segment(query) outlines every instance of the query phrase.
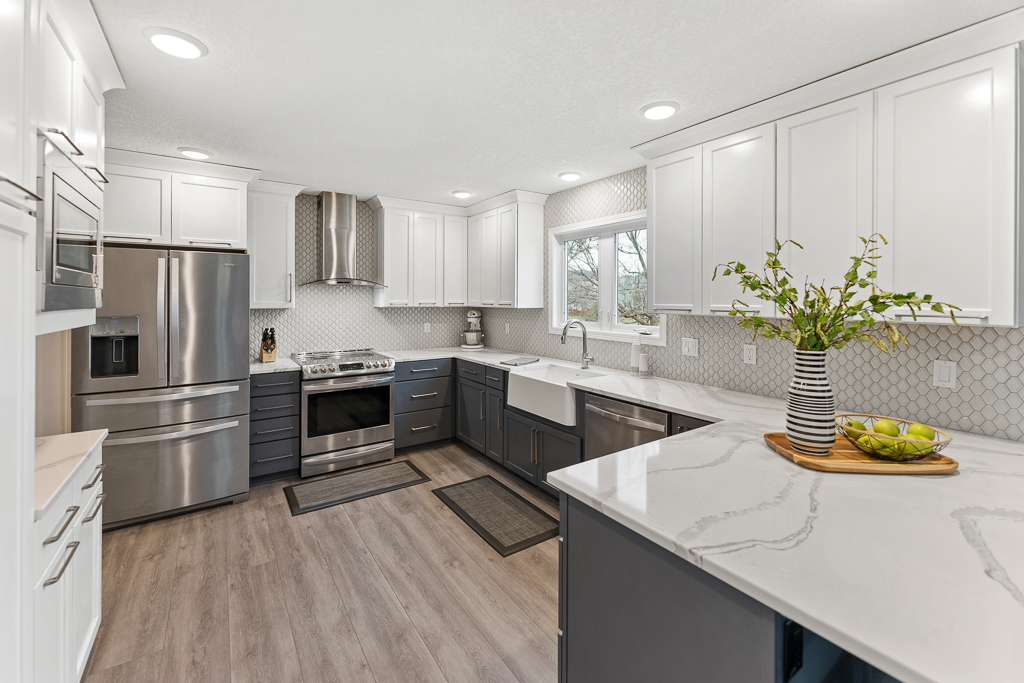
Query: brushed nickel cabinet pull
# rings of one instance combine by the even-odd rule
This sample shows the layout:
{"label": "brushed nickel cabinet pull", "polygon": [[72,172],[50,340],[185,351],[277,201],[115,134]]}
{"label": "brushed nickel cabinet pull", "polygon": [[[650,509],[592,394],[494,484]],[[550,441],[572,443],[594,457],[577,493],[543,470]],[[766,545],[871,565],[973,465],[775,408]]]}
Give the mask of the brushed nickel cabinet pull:
{"label": "brushed nickel cabinet pull", "polygon": [[259,459],[254,462],[261,463],[266,462],[293,457],[292,453],[291,454],[284,455],[266,459]]}
{"label": "brushed nickel cabinet pull", "polygon": [[102,473],[105,468],[105,464],[101,463],[95,467],[95,474],[91,481],[82,487],[82,490],[86,490],[91,488],[97,484],[101,477]]}
{"label": "brushed nickel cabinet pull", "polygon": [[413,373],[438,371],[439,368],[434,367],[436,368],[413,369],[410,371]]}
{"label": "brushed nickel cabinet pull", "polygon": [[262,411],[275,410],[289,408],[294,407],[294,404],[288,404],[288,405],[260,408],[256,408],[256,411]]}
{"label": "brushed nickel cabinet pull", "polygon": [[292,431],[294,427],[289,427],[287,428],[282,428],[270,430],[262,431],[257,431],[255,435],[260,435],[279,432],[286,431]]}
{"label": "brushed nickel cabinet pull", "polygon": [[438,392],[434,392],[430,393],[417,395],[411,395],[411,398],[416,399],[416,398],[433,397],[438,395]]}
{"label": "brushed nickel cabinet pull", "polygon": [[486,399],[485,392],[481,391],[480,415],[480,419],[481,421],[485,420],[485,407]]}
{"label": "brushed nickel cabinet pull", "polygon": [[467,374],[471,374],[475,375],[480,374],[476,371],[469,370],[467,369],[463,369],[462,372]]}
{"label": "brushed nickel cabinet pull", "polygon": [[77,540],[68,544],[67,548],[71,550],[67,558],[64,562],[59,571],[55,576],[45,581],[43,585],[48,586],[55,584],[59,582],[74,556],[80,544]]}
{"label": "brushed nickel cabinet pull", "polygon": [[437,423],[433,425],[417,427],[410,428],[412,429],[410,430],[414,432],[417,431],[425,430],[429,429],[433,429],[437,427]]}
{"label": "brushed nickel cabinet pull", "polygon": [[43,541],[44,546],[58,541],[66,530],[77,513],[80,508],[78,505],[67,508],[65,515],[67,515],[67,517],[58,531],[53,535]]}
{"label": "brushed nickel cabinet pull", "polygon": [[97,517],[105,499],[106,495],[105,493],[97,495],[97,504],[91,515],[83,519],[83,523],[88,523],[93,521]]}
{"label": "brushed nickel cabinet pull", "polygon": [[503,399],[499,398],[498,401],[498,410],[497,414],[498,418],[498,429],[501,430],[502,428],[502,411],[503,413],[502,407]]}
{"label": "brushed nickel cabinet pull", "polygon": [[264,384],[257,384],[256,386],[257,388],[277,386],[282,386],[294,384],[294,381],[287,382],[272,383]]}

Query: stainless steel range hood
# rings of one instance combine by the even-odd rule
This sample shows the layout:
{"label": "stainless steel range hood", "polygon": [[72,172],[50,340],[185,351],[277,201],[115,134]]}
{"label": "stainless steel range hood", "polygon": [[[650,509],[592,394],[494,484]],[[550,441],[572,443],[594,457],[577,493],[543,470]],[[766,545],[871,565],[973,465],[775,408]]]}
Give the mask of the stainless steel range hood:
{"label": "stainless steel range hood", "polygon": [[299,284],[323,283],[322,284],[382,287],[384,286],[366,277],[361,277],[356,268],[357,210],[357,196],[330,192],[321,192],[318,197],[318,209],[320,222],[315,254],[316,268],[312,278]]}

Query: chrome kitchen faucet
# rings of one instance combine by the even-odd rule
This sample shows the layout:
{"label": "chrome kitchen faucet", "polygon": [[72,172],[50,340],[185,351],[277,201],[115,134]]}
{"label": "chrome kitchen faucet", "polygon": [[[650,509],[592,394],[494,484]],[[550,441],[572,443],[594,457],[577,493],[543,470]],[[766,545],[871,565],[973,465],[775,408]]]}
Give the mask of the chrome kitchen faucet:
{"label": "chrome kitchen faucet", "polygon": [[582,332],[583,347],[582,352],[581,369],[589,369],[589,363],[595,359],[588,355],[587,338],[587,331],[585,325],[578,320],[573,320],[566,323],[562,330],[561,339],[561,344],[565,345],[566,341],[566,337],[569,329],[574,325],[578,326]]}

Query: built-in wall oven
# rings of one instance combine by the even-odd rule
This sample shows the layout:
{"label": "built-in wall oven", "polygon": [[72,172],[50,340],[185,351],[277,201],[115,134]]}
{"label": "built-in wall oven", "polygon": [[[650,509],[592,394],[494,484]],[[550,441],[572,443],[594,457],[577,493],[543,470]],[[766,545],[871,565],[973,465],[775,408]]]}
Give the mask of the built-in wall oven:
{"label": "built-in wall oven", "polygon": [[388,459],[394,456],[393,361],[368,350],[315,354],[295,354],[295,359],[303,365],[303,381],[301,391],[301,476],[306,477]]}

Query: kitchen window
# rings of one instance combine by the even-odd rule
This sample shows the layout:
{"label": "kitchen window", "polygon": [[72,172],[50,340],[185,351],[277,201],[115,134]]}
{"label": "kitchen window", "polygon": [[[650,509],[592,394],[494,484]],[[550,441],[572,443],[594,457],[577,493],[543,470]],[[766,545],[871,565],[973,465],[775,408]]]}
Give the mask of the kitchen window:
{"label": "kitchen window", "polygon": [[[643,337],[644,344],[665,345],[665,317],[647,312],[647,248],[646,211],[640,211],[555,228],[549,231],[550,321],[549,332],[559,335],[567,320],[578,320],[586,326],[589,338],[636,342],[640,329],[652,333]],[[579,337],[580,332],[574,328],[569,333]]]}

